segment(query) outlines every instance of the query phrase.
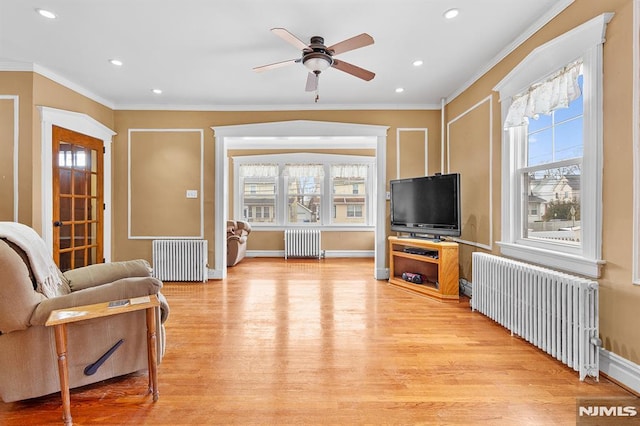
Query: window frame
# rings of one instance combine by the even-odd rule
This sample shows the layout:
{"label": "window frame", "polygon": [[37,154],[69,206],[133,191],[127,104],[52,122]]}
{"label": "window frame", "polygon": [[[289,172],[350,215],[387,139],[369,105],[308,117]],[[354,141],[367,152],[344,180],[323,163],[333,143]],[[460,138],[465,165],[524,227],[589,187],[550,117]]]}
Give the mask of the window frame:
{"label": "window frame", "polygon": [[[239,166],[254,163],[278,165],[279,175],[276,180],[276,188],[275,218],[274,222],[252,222],[252,228],[267,230],[281,230],[287,228],[321,227],[328,230],[348,230],[359,231],[375,229],[373,210],[375,209],[373,193],[377,181],[376,174],[376,157],[372,156],[349,155],[314,153],[292,153],[288,154],[272,154],[241,156],[232,156],[233,166],[233,188],[241,188]],[[286,204],[288,196],[286,183],[287,179],[283,175],[284,167],[290,164],[322,164],[324,168],[324,175],[321,194],[320,222],[312,223],[293,223],[288,221]],[[365,164],[368,168],[368,174],[365,184],[365,223],[336,223],[333,217],[333,190],[331,172],[331,165],[350,164]],[[234,212],[242,213],[242,197],[237,192],[233,199],[233,209],[229,217],[234,217]]]}
{"label": "window frame", "polygon": [[503,255],[598,279],[604,262],[601,258],[602,234],[602,116],[603,47],[606,24],[613,18],[613,13],[604,13],[535,49],[502,80],[494,89],[500,92],[502,107],[502,124],[505,121],[512,97],[582,56],[583,64],[583,148],[581,186],[582,245],[578,251],[564,244],[542,241],[534,241],[520,238],[524,219],[522,197],[527,197],[527,191],[523,191],[518,170],[526,155],[524,151],[526,134],[521,128],[508,128],[504,130],[502,140],[502,237],[498,244]]}

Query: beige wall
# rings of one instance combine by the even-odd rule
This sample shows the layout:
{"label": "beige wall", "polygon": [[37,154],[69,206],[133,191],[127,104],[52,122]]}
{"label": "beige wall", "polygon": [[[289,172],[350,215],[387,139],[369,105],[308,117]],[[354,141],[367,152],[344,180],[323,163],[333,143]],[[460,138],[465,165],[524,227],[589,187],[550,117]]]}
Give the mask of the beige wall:
{"label": "beige wall", "polygon": [[[130,196],[131,207],[130,228],[132,237],[160,238],[165,237],[201,237],[201,208],[200,203],[201,191],[202,135],[200,131],[189,130],[177,132],[153,131],[131,131],[129,149],[131,162],[134,166],[128,171],[131,191]],[[186,190],[197,191],[197,198],[186,198]]]}
{"label": "beige wall", "polygon": [[[152,111],[115,111],[115,118],[117,135],[114,139],[114,210],[114,260],[140,257],[151,259],[151,240],[129,240],[127,234],[127,186],[128,166],[127,141],[129,129],[203,129],[205,133],[204,150],[204,226],[205,238],[209,240],[209,258],[214,259],[214,170],[215,166],[213,126],[295,120],[308,120],[342,122],[389,126],[387,145],[387,176],[396,176],[396,128],[429,128],[429,160],[436,159],[439,166],[440,154],[440,111],[291,111],[269,112],[226,112],[204,111],[200,112]],[[323,248],[327,250],[373,250],[373,232],[333,233],[325,232],[323,236]],[[284,245],[282,232],[263,232],[254,232],[249,239],[248,250],[282,250]],[[412,151],[415,147],[415,141],[413,145],[401,143],[401,159],[412,159]],[[152,212],[147,212],[148,225],[161,230],[159,219]],[[264,150],[231,150],[228,155],[254,155]],[[371,155],[371,150],[340,150],[334,152],[362,155]],[[172,173],[177,186],[182,184],[184,177],[179,173]],[[145,158],[132,158],[132,169]],[[154,172],[150,172],[146,178],[152,181],[158,178]],[[401,141],[407,136],[402,132]],[[323,152],[315,149],[308,152]],[[179,142],[180,135],[175,136]]]}
{"label": "beige wall", "polygon": [[[640,363],[640,329],[635,320],[640,302],[640,287],[632,285],[632,203],[633,193],[632,90],[632,21],[633,9],[631,0],[576,0],[573,4],[485,75],[471,87],[447,105],[446,114],[448,121],[472,108],[492,93],[492,88],[533,49],[604,12],[616,12],[608,26],[604,48],[604,145],[603,194],[603,258],[606,262],[600,281],[600,332],[605,348],[636,363]],[[501,141],[500,108],[496,92],[491,101],[493,108],[492,128],[487,131],[488,109],[484,106],[474,108],[471,116],[465,120],[469,127],[464,133],[454,127],[449,134],[452,144],[467,144],[471,150],[474,142],[485,146],[489,135],[493,140],[493,176],[489,184],[478,162],[477,153],[466,157],[459,155],[452,149],[452,169],[455,159],[456,171],[481,177],[482,187],[473,187],[475,191],[488,193],[490,185],[494,195],[490,204],[466,204],[464,215],[468,221],[475,217],[473,232],[465,228],[464,235],[476,242],[485,243],[486,224],[481,219],[490,215],[493,224],[495,241],[500,240],[500,145]],[[470,245],[461,245],[461,277],[471,279],[471,253],[480,249]],[[500,253],[494,242],[492,250],[496,255]]]}
{"label": "beige wall", "polygon": [[[28,72],[1,72],[0,77],[0,95],[11,96],[17,96],[19,108],[18,127],[19,140],[18,159],[19,188],[18,193],[18,208],[19,220],[24,223],[31,224],[32,215],[32,129],[31,125],[32,121],[33,88],[32,79],[33,74]],[[1,120],[3,128],[1,145],[3,158],[0,175],[13,175],[13,157],[14,153],[13,144],[14,123],[13,118],[13,101],[5,101]],[[9,220],[13,220],[13,186],[10,190],[4,187],[9,184],[5,180],[3,184],[3,195],[5,190],[11,192],[12,196],[10,201],[3,198],[0,202],[4,205],[1,211],[6,212],[6,204],[12,204],[8,208],[10,212]],[[4,169],[6,162],[11,161],[11,170]],[[9,158],[4,158],[5,154]]]}
{"label": "beige wall", "polygon": [[0,151],[2,154],[0,157],[0,221],[10,221],[14,220],[14,183],[16,180],[14,177],[14,154],[17,150],[15,146],[15,136],[17,133],[17,127],[14,123],[15,114],[14,110],[18,100],[11,97],[0,98]]}

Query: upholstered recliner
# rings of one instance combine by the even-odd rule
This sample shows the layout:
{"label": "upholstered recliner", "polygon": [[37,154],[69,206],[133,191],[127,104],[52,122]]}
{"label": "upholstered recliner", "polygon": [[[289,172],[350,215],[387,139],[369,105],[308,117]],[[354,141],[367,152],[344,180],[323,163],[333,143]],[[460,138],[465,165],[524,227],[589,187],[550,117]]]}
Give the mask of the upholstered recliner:
{"label": "upholstered recliner", "polygon": [[[161,302],[160,313],[157,317],[158,363],[164,354],[164,324],[169,312],[166,300],[160,292],[163,283],[151,276],[147,261],[139,260],[92,265],[61,273],[51,259],[52,276],[46,289],[40,279],[42,268],[28,260],[39,256],[51,258],[43,242],[31,228],[11,222],[0,222],[0,398],[6,402],[27,399],[60,391],[54,330],[44,325],[52,310],[156,294]],[[144,310],[79,322],[67,327],[67,356],[69,372],[69,387],[74,388],[148,368],[145,312]],[[121,339],[123,343],[93,374],[87,375],[83,372],[88,365],[94,363]],[[17,229],[31,236],[33,244],[26,248],[9,235]],[[37,256],[32,253],[39,248],[45,248]]]}
{"label": "upholstered recliner", "polygon": [[246,248],[247,238],[252,229],[248,222],[243,221],[227,220],[227,266],[233,266],[240,262],[246,256]]}

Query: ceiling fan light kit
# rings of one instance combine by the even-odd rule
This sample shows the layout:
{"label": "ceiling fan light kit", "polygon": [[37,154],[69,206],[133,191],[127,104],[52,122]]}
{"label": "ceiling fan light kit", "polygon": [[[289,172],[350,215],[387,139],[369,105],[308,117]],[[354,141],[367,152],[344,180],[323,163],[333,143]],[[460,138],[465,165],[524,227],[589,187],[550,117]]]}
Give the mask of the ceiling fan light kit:
{"label": "ceiling fan light kit", "polygon": [[331,67],[333,63],[333,59],[327,54],[313,52],[308,54],[303,57],[302,62],[306,68],[310,71],[315,73],[319,73]]}
{"label": "ceiling fan light kit", "polygon": [[[300,62],[309,70],[305,91],[318,91],[318,82],[320,73],[330,68],[334,68],[364,80],[369,81],[374,78],[375,73],[343,61],[334,60],[333,56],[339,54],[373,44],[375,40],[369,35],[364,33],[345,40],[328,47],[324,46],[324,37],[316,36],[311,37],[308,45],[303,42],[297,37],[284,28],[272,28],[272,32],[301,51],[301,58],[278,62],[254,68],[254,71],[260,72]],[[317,102],[319,98],[318,94],[316,93],[315,101]]]}

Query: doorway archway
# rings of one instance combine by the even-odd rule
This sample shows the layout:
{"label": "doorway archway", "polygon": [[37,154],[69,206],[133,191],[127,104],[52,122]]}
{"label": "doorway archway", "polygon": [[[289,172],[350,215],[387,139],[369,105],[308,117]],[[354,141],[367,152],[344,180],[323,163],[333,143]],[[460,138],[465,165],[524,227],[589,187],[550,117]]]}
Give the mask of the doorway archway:
{"label": "doorway archway", "polygon": [[374,187],[374,222],[375,226],[374,269],[374,278],[379,279],[388,279],[388,271],[385,267],[386,229],[385,193],[386,189],[386,160],[387,126],[332,122],[300,120],[211,127],[215,135],[215,193],[214,197],[215,213],[214,230],[215,230],[213,278],[221,279],[227,276],[226,255],[226,224],[229,208],[228,190],[229,186],[229,174],[227,157],[228,146],[230,139],[265,137],[281,138],[304,137],[325,137],[329,138],[350,137],[358,137],[370,140],[376,153],[376,181]]}

